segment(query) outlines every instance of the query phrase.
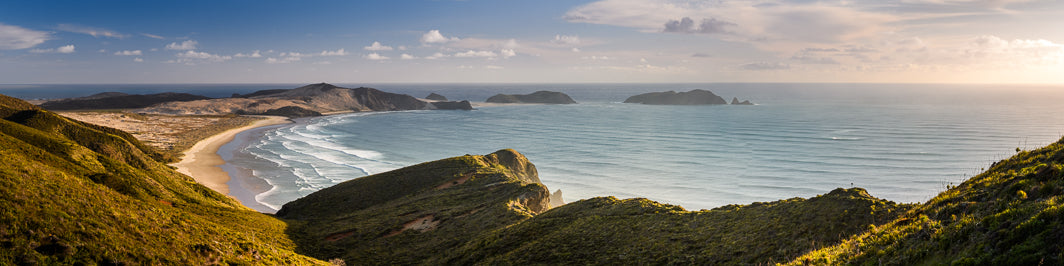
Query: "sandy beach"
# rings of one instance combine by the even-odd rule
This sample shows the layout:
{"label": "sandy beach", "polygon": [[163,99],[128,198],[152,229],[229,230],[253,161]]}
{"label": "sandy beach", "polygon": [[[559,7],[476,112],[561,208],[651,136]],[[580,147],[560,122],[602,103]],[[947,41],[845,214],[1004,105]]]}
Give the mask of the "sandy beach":
{"label": "sandy beach", "polygon": [[185,152],[180,162],[171,165],[177,168],[177,171],[192,177],[198,182],[210,188],[223,194],[229,195],[229,187],[227,183],[230,179],[228,173],[218,166],[225,164],[225,162],[217,153],[220,147],[233,140],[238,133],[255,128],[273,125],[289,123],[292,122],[288,118],[277,116],[265,116],[267,119],[257,121],[250,125],[243,127],[232,129],[216,135],[207,138],[197,143]]}

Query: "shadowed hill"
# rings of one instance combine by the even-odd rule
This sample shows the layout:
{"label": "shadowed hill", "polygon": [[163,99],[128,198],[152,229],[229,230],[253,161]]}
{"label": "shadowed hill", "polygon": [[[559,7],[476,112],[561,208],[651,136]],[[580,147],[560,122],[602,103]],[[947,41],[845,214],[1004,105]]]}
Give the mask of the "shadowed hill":
{"label": "shadowed hill", "polygon": [[1021,152],[1013,157],[996,163],[988,170],[941,194],[891,222],[855,236],[842,243],[813,252],[795,260],[791,264],[925,265],[1061,265],[1064,261],[1064,156],[1064,139],[1040,149]]}
{"label": "shadowed hill", "polygon": [[50,110],[75,110],[98,109],[125,109],[142,108],[165,102],[179,102],[209,99],[209,97],[184,93],[173,93],[171,92],[145,95],[131,95],[123,93],[111,92],[106,92],[85,97],[55,100],[42,103],[40,107]]}
{"label": "shadowed hill", "polygon": [[295,245],[283,234],[284,223],[268,216],[251,211],[230,198],[215,192],[174,171],[155,158],[158,153],[118,130],[77,122],[6,96],[0,97],[0,194],[0,264],[192,264],[233,263],[304,264],[321,263],[291,252]]}
{"label": "shadowed hill", "polygon": [[728,104],[723,98],[709,91],[698,89],[685,92],[679,92],[671,91],[646,93],[633,96],[626,99],[623,103],[637,103],[653,105],[717,105]]}
{"label": "shadowed hill", "polygon": [[492,103],[530,103],[553,104],[577,104],[570,96],[560,92],[544,91],[538,91],[533,93],[524,95],[518,95],[498,94],[488,98],[485,102]]}

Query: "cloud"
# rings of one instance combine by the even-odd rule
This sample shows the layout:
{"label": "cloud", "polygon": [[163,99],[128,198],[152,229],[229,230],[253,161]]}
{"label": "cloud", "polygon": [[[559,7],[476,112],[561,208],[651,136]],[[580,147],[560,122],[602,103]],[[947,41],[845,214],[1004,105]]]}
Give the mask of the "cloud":
{"label": "cloud", "polygon": [[1045,65],[1064,65],[1064,45],[1041,39],[1021,39],[1007,40],[991,35],[984,35],[975,38],[969,43],[962,53],[965,58],[972,61],[967,64],[978,63],[988,67],[1009,68],[1025,67]]}
{"label": "cloud", "polygon": [[737,24],[725,21],[718,20],[714,18],[704,19],[696,26],[690,17],[684,17],[680,20],[671,20],[665,24],[665,28],[662,32],[677,33],[702,34],[716,34],[729,33],[724,27],[731,27],[738,26]]}
{"label": "cloud", "polygon": [[389,57],[383,56],[377,53],[370,53],[372,54],[365,55],[364,58],[370,60],[379,61],[391,59]]}
{"label": "cloud", "polygon": [[790,65],[783,63],[758,62],[757,62],[753,63],[750,63],[739,66],[741,69],[758,71],[765,70],[783,70],[790,69]]}
{"label": "cloud", "polygon": [[75,46],[73,45],[67,45],[56,48],[40,49],[33,49],[29,50],[29,52],[34,53],[60,53],[67,54],[74,53],[75,51]]}
{"label": "cloud", "polygon": [[262,56],[259,50],[256,50],[250,54],[236,53],[238,54],[233,55],[233,57],[242,58],[246,57],[249,58],[261,58]]}
{"label": "cloud", "polygon": [[301,57],[291,56],[289,57],[283,57],[279,59],[277,58],[270,57],[266,59],[265,60],[266,63],[273,64],[291,63],[292,62],[301,61]]}
{"label": "cloud", "polygon": [[447,57],[449,56],[442,53],[437,52],[437,53],[434,54],[429,56],[426,56],[425,59],[433,60],[442,59]]}
{"label": "cloud", "polygon": [[175,54],[178,59],[168,62],[189,64],[193,64],[201,62],[223,62],[232,59],[232,56],[225,56],[207,53],[205,52],[197,52],[193,50],[189,50],[181,53]]}
{"label": "cloud", "polygon": [[491,58],[496,57],[499,55],[497,53],[490,51],[479,51],[469,50],[465,52],[459,52],[454,54],[455,57],[484,57]]}
{"label": "cloud", "polygon": [[119,51],[114,53],[114,55],[128,56],[132,56],[136,55],[138,56],[143,54],[141,50],[122,50],[124,51]]}
{"label": "cloud", "polygon": [[157,35],[145,33],[140,33],[140,35],[151,38],[156,39],[161,39],[159,40],[165,39],[165,37]]}
{"label": "cloud", "polygon": [[128,35],[122,34],[114,31],[103,29],[83,26],[68,24],[60,24],[57,26],[57,30],[69,32],[85,34],[90,35],[94,37],[102,37],[116,38],[120,39],[128,37]]}
{"label": "cloud", "polygon": [[187,40],[180,43],[174,42],[165,46],[166,49],[171,50],[193,50],[197,48],[198,42],[194,40]]}
{"label": "cloud", "polygon": [[504,69],[504,67],[502,66],[492,65],[488,65],[483,68],[487,69],[494,70]]}
{"label": "cloud", "polygon": [[581,42],[579,36],[573,35],[572,36],[566,35],[555,35],[554,39],[550,41],[551,43],[561,45],[577,45],[581,44]]}
{"label": "cloud", "polygon": [[343,56],[350,55],[342,48],[339,49],[335,51],[323,51],[319,54],[322,56]]}
{"label": "cloud", "polygon": [[501,54],[503,58],[509,58],[515,56],[516,56],[516,52],[512,49],[502,49],[504,50],[500,50],[500,54]]}
{"label": "cloud", "polygon": [[832,65],[836,65],[841,63],[836,60],[829,57],[818,57],[807,55],[794,55],[790,59],[803,64],[815,64]]}
{"label": "cloud", "polygon": [[16,26],[8,25],[0,23],[0,50],[15,50],[31,48],[52,38],[48,32],[37,31],[31,30]]}
{"label": "cloud", "polygon": [[383,45],[379,42],[374,41],[372,45],[363,47],[364,50],[373,51],[390,51],[394,50],[393,47]]}
{"label": "cloud", "polygon": [[405,54],[405,53],[400,55],[400,59],[405,60],[409,60],[416,59],[416,57],[409,54]]}
{"label": "cloud", "polygon": [[698,58],[708,58],[713,57],[709,54],[703,53],[694,53],[696,54],[692,54],[691,57]]}
{"label": "cloud", "polygon": [[444,43],[461,40],[456,37],[448,38],[442,35],[439,30],[432,30],[422,35],[420,40],[423,44]]}
{"label": "cloud", "polygon": [[141,58],[137,57],[138,58],[134,58],[134,62],[143,62],[145,61]]}

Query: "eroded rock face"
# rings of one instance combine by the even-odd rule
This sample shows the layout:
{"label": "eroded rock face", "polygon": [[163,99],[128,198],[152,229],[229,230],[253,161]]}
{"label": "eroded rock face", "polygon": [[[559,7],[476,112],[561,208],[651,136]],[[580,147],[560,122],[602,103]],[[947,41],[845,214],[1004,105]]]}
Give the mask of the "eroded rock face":
{"label": "eroded rock face", "polygon": [[561,92],[545,91],[538,91],[531,94],[523,95],[516,95],[498,94],[487,99],[486,102],[491,103],[529,103],[552,104],[576,104],[577,102],[567,95]]}
{"label": "eroded rock face", "polygon": [[632,96],[625,100],[624,103],[637,103],[655,105],[713,105],[728,104],[723,98],[709,91],[698,89],[690,91],[678,93],[674,91],[658,92],[648,93]]}

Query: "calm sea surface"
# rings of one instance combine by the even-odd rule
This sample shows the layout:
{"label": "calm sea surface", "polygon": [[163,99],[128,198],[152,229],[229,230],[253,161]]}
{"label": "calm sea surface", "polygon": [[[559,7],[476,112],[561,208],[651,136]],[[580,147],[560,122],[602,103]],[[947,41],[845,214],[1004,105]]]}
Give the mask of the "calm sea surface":
{"label": "calm sea surface", "polygon": [[[422,162],[467,154],[485,154],[510,147],[526,155],[538,168],[542,181],[552,190],[561,189],[567,202],[597,196],[643,197],[696,210],[724,205],[814,196],[838,187],[864,187],[873,195],[900,202],[921,202],[977,173],[991,163],[1014,154],[1016,148],[1033,149],[1058,140],[1064,131],[1064,86],[969,85],[784,84],[509,84],[505,85],[421,84],[368,84],[382,90],[422,97],[433,91],[455,100],[481,101],[497,93],[529,93],[539,90],[562,91],[581,103],[573,105],[526,105],[483,107],[473,111],[414,111],[349,114],[300,120],[296,123],[243,133],[245,141],[229,144],[222,152],[233,175],[265,180],[257,189],[265,192],[253,196],[260,210],[271,211],[292,200],[337,183]],[[759,103],[754,106],[655,106],[619,103],[628,97],[645,91],[708,89],[728,99],[737,97]],[[218,97],[264,89],[299,87],[295,84],[266,84],[262,85],[182,85],[185,91]],[[143,93],[178,85],[141,85],[126,92]],[[0,85],[0,93],[26,98],[48,97],[20,95],[14,85]],[[361,84],[337,84],[354,88]]]}

